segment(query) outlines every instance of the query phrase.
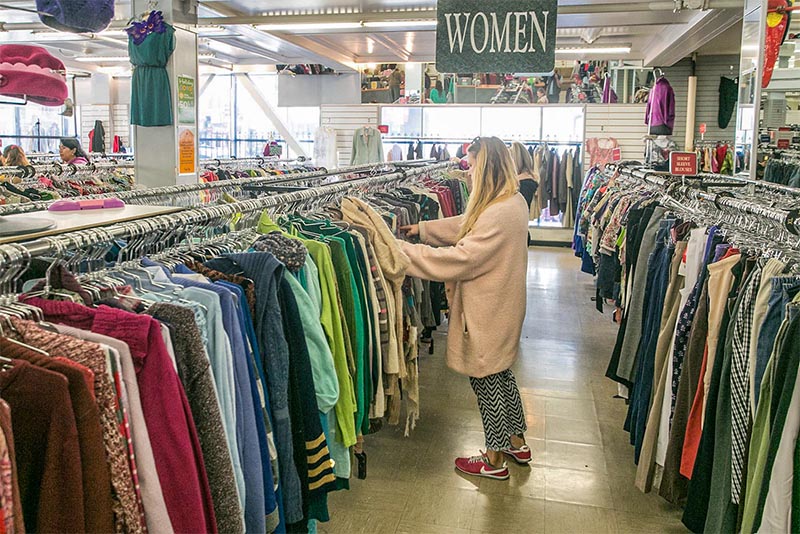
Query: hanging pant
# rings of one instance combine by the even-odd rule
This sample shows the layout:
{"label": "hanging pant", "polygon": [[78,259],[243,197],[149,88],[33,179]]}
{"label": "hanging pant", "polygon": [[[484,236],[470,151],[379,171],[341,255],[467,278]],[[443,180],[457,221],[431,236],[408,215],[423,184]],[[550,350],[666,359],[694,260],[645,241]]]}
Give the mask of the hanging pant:
{"label": "hanging pant", "polygon": [[510,436],[524,433],[527,429],[521,398],[513,373],[510,369],[481,378],[470,377],[470,383],[476,394],[484,428],[487,450],[499,451],[511,448]]}

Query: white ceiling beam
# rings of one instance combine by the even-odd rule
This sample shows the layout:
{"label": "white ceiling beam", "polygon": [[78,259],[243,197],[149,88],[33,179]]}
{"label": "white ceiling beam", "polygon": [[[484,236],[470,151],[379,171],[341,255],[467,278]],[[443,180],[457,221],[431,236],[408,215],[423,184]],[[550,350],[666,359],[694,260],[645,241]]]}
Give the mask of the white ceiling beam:
{"label": "white ceiling beam", "polygon": [[699,48],[712,40],[743,18],[743,9],[725,9],[697,12],[689,24],[682,26],[670,26],[657,33],[645,47],[644,66],[670,66],[690,55]]}

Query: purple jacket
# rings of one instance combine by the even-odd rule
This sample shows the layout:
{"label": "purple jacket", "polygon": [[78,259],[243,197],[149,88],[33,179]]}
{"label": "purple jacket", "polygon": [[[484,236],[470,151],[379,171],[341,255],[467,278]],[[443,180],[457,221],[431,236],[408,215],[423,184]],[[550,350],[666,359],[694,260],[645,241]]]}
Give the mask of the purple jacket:
{"label": "purple jacket", "polygon": [[666,126],[671,131],[673,130],[675,117],[675,101],[674,92],[671,86],[665,77],[661,77],[656,82],[649,95],[645,117],[645,124],[649,124],[650,128],[661,126]]}

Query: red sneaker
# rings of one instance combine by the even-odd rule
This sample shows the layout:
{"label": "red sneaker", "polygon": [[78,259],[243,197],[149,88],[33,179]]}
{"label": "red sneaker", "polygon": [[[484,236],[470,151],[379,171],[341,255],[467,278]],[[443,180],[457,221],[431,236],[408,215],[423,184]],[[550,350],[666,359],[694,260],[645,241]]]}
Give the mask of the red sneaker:
{"label": "red sneaker", "polygon": [[517,449],[513,448],[502,451],[507,455],[514,459],[517,463],[522,465],[529,464],[532,460],[532,454],[531,450],[527,444]]}
{"label": "red sneaker", "polygon": [[509,471],[505,463],[501,468],[494,467],[490,464],[486,455],[482,453],[481,455],[470,457],[460,457],[455,460],[455,465],[458,470],[466,474],[500,480],[505,480],[509,478]]}

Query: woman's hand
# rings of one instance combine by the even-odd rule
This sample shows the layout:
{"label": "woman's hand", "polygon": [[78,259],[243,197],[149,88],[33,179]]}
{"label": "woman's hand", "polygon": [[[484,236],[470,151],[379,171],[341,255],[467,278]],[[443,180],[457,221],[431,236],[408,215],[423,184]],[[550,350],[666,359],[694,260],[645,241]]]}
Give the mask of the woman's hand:
{"label": "woman's hand", "polygon": [[399,228],[400,232],[405,234],[408,237],[412,237],[419,236],[419,224],[413,224],[411,225],[406,225]]}

